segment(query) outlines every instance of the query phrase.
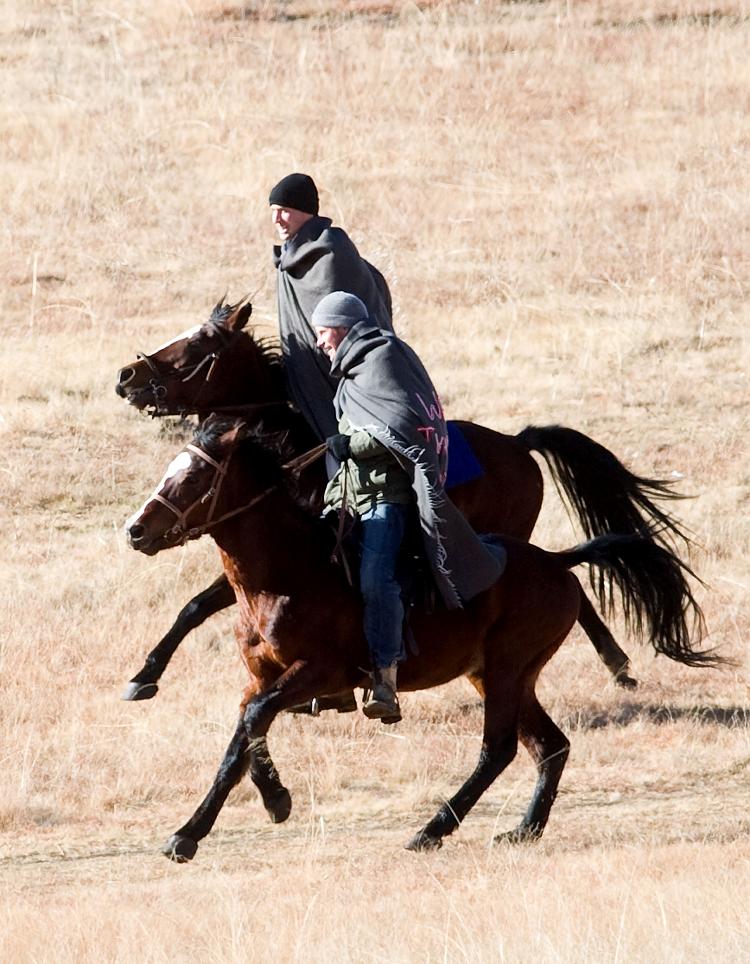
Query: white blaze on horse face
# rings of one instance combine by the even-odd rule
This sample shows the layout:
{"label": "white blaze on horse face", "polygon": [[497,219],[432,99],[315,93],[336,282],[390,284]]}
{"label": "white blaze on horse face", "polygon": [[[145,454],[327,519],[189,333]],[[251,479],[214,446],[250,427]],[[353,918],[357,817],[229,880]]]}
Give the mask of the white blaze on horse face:
{"label": "white blaze on horse face", "polygon": [[[162,489],[167,482],[181,471],[186,470],[192,465],[192,457],[189,452],[183,451],[178,454],[170,463],[156,487],[153,494],[160,494]],[[125,523],[125,528],[127,532],[133,525],[137,524],[140,518],[153,499],[152,494],[144,503]]]}
{"label": "white blaze on horse face", "polygon": [[193,335],[197,333],[201,330],[202,325],[197,325],[178,335],[160,346],[152,352],[149,353],[149,357],[153,357],[163,350],[183,340],[187,340]]}
{"label": "white blaze on horse face", "polygon": [[188,469],[192,463],[192,456],[188,451],[182,451],[172,461],[167,468],[160,482],[157,487],[156,491],[159,491],[167,481],[175,476],[178,472]]}

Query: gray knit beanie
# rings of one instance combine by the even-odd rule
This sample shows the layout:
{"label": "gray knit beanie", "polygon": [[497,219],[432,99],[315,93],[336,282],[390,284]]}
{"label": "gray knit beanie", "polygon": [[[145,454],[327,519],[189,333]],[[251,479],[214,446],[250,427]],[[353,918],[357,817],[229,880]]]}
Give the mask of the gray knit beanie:
{"label": "gray knit beanie", "polygon": [[368,311],[362,300],[353,294],[340,291],[335,291],[322,298],[313,311],[311,322],[314,327],[350,327],[362,320],[368,320]]}

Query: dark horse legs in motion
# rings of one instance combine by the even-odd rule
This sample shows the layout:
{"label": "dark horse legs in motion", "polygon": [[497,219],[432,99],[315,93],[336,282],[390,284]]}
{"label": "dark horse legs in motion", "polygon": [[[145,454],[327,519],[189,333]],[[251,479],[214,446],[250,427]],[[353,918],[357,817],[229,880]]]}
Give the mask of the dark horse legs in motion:
{"label": "dark horse legs in motion", "polygon": [[[248,771],[273,822],[287,820],[292,801],[271,759],[266,737],[276,715],[331,687],[335,691],[362,684],[366,647],[362,634],[361,602],[330,561],[330,541],[315,514],[294,500],[275,452],[237,423],[220,419],[207,421],[149,501],[127,525],[131,546],[150,555],[174,545],[174,514],[190,504],[198,505],[185,535],[191,539],[210,531],[222,551],[227,576],[241,605],[236,635],[251,679],[241,702],[240,719],[210,791],[189,820],[167,842],[163,851],[177,862],[191,859],[213,826],[231,789]],[[539,838],[547,822],[568,752],[568,740],[542,709],[534,693],[538,674],[566,637],[576,619],[581,597],[577,580],[569,570],[583,562],[602,568],[621,595],[632,624],[643,630],[656,651],[687,665],[709,665],[718,661],[713,654],[693,650],[689,623],[691,614],[701,629],[702,617],[685,578],[688,571],[671,552],[649,540],[632,536],[603,536],[566,552],[550,553],[519,540],[503,538],[508,564],[501,579],[458,611],[415,612],[412,626],[419,650],[400,667],[399,689],[407,692],[441,685],[461,675],[468,676],[485,698],[483,741],[477,766],[458,792],[439,809],[407,846],[414,850],[434,849],[457,828],[479,798],[514,757],[519,739],[537,764],[537,783],[525,817],[505,838],[518,841]],[[219,477],[223,480],[218,499],[193,501],[202,492],[215,492]]]}
{"label": "dark horse legs in motion", "polygon": [[152,698],[158,690],[158,681],[184,637],[211,616],[235,604],[236,600],[234,592],[223,573],[207,588],[191,599],[179,613],[172,627],[147,657],[143,669],[129,682],[122,695],[123,700],[143,700]]}
{"label": "dark horse legs in motion", "polygon": [[[530,452],[541,454],[588,538],[611,531],[658,539],[662,535],[683,536],[677,524],[653,500],[676,497],[666,483],[633,475],[611,452],[583,434],[560,426],[529,427],[513,437],[467,422],[459,422],[462,431],[483,467],[484,475],[449,490],[451,498],[478,532],[498,532],[528,541],[541,508],[543,493],[542,475]],[[152,355],[142,357],[120,370],[116,392],[137,408],[162,415],[232,410],[271,429],[289,433],[294,448],[300,452],[316,443],[302,417],[289,410],[280,355],[244,330],[251,306],[218,304],[207,324],[176,339]],[[173,627],[148,656],[146,663],[124,691],[125,699],[146,699],[156,694],[158,680],[182,638],[205,619],[232,602],[226,584],[218,580],[184,607]],[[636,684],[628,672],[628,658],[581,591],[579,622],[618,684],[630,687]],[[306,483],[312,491],[323,478],[308,476]]]}

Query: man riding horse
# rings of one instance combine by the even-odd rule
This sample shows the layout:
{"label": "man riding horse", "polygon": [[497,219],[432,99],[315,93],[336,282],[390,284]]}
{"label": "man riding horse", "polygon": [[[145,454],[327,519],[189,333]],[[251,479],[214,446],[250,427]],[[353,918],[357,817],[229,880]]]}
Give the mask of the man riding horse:
{"label": "man riding horse", "polygon": [[318,188],[308,175],[293,172],[274,186],[269,196],[273,225],[282,244],[274,247],[274,262],[277,272],[279,331],[290,395],[321,441],[335,432],[335,418],[332,403],[336,386],[326,357],[316,350],[311,318],[318,301],[333,291],[342,290],[355,294],[367,307],[369,315],[380,328],[392,330],[392,312],[390,292],[382,274],[359,255],[357,248],[341,228],[332,226],[331,219],[319,216]]}
{"label": "man riding horse", "polygon": [[317,345],[331,359],[331,375],[339,381],[334,400],[339,432],[327,438],[328,450],[341,465],[325,491],[326,508],[353,512],[358,517],[360,560],[359,584],[364,603],[364,629],[373,667],[373,692],[362,708],[367,717],[390,723],[401,719],[396,690],[398,662],[404,658],[403,633],[404,609],[398,564],[410,514],[418,514],[424,552],[434,582],[446,607],[454,610],[495,583],[502,568],[443,492],[447,463],[447,430],[438,396],[424,368],[414,351],[394,334],[378,327],[369,316],[365,304],[354,294],[334,291],[319,302],[310,319],[317,333]]}

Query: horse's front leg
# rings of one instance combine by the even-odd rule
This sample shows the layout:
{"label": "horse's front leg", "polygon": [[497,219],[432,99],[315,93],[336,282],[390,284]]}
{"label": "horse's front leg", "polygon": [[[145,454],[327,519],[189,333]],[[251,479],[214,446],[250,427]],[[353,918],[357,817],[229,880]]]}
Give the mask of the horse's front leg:
{"label": "horse's front leg", "polygon": [[277,714],[310,699],[324,687],[333,685],[343,688],[347,682],[340,670],[323,663],[299,660],[275,681],[273,685],[248,702],[243,717],[250,748],[250,775],[261,795],[265,807],[272,821],[278,823],[287,820],[291,810],[291,796],[283,785],[270,755],[266,739],[266,734]]}
{"label": "horse's front leg", "polygon": [[162,849],[163,854],[178,862],[188,861],[195,855],[199,841],[210,832],[231,789],[237,784],[248,769],[273,822],[284,822],[291,812],[291,796],[282,783],[268,750],[266,739],[267,732],[276,715],[294,704],[313,697],[331,679],[335,680],[337,687],[342,688],[346,685],[343,674],[322,663],[311,664],[305,661],[298,661],[271,685],[248,700],[245,708],[210,791],[191,818],[169,839]]}
{"label": "horse's front leg", "polygon": [[185,636],[211,616],[235,603],[235,595],[225,576],[221,575],[206,589],[190,600],[180,612],[172,627],[147,657],[142,670],[133,677],[124,690],[121,699],[129,701],[150,699],[155,696],[158,689],[158,681],[175,652]]}
{"label": "horse's front leg", "polygon": [[248,740],[243,720],[240,719],[210,791],[188,822],[169,838],[162,848],[162,853],[178,863],[187,862],[194,857],[200,840],[209,833],[231,789],[240,781],[250,764],[248,753]]}

